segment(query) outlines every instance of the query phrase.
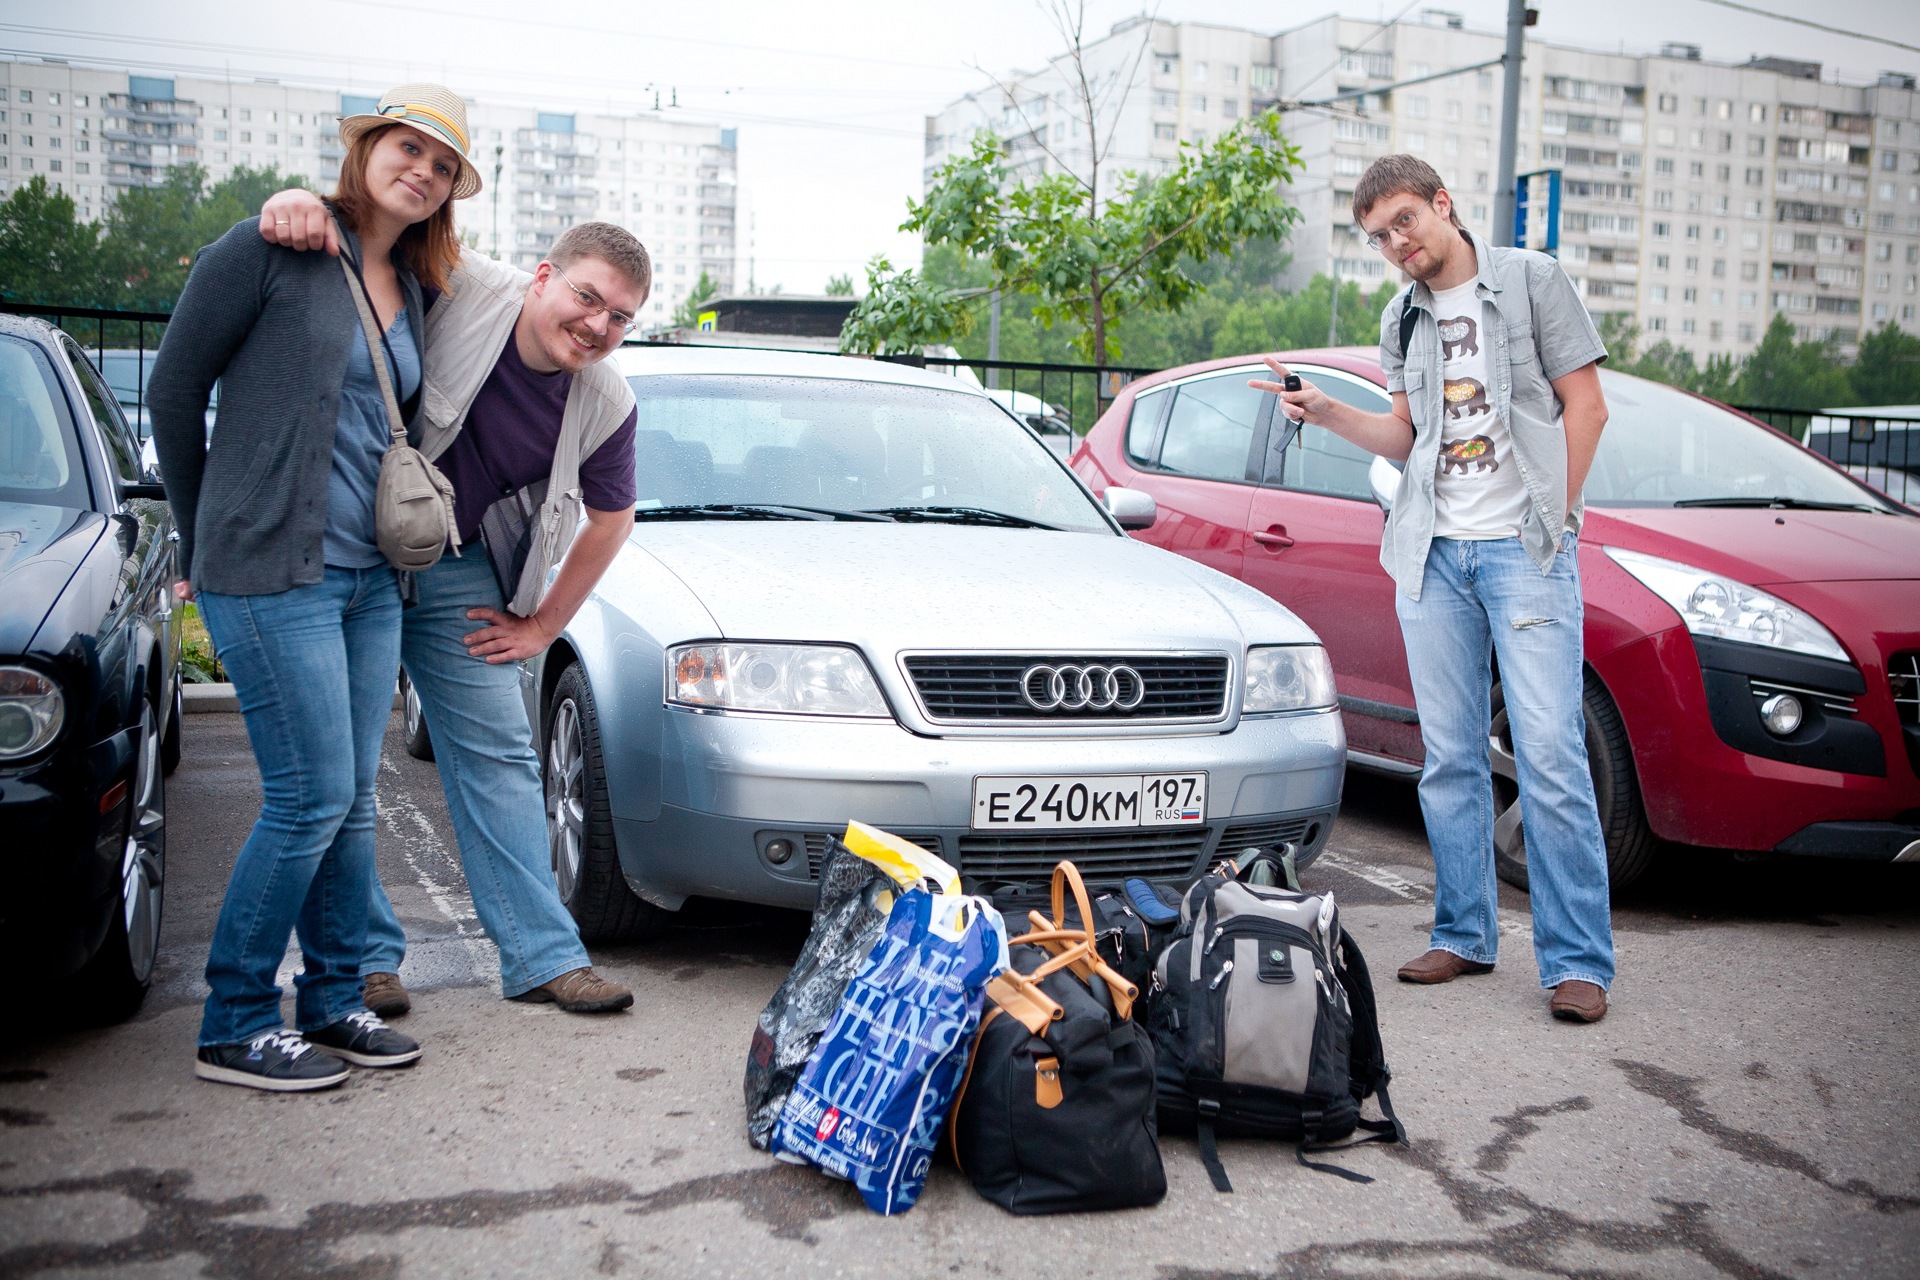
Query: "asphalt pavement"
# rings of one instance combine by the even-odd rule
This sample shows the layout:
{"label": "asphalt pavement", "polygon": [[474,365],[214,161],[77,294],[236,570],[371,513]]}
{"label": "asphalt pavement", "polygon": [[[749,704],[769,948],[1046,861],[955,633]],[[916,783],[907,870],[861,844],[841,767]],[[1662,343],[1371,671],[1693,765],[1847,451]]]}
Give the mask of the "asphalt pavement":
{"label": "asphalt pavement", "polygon": [[1104,1215],[1016,1219],[976,1196],[954,1169],[938,1165],[917,1208],[893,1220],[871,1215],[847,1186],[764,1157],[745,1142],[740,1080],[754,1019],[804,941],[806,915],[696,902],[659,942],[594,951],[599,968],[637,991],[631,1013],[593,1019],[500,1000],[495,955],[472,915],[434,769],[403,754],[395,720],[380,778],[379,866],[412,943],[404,972],[416,1009],[400,1025],[427,1047],[415,1070],[360,1073],[334,1093],[286,1097],[203,1083],[190,1075],[206,945],[233,854],[258,809],[258,778],[238,716],[189,716],[185,761],[171,782],[169,874],[159,976],[142,1013],[115,1029],[63,1033],[45,1012],[58,989],[18,991],[0,1036],[0,1277],[828,1276],[1373,1277],[1908,1277],[1920,1273],[1920,1042],[1912,1014],[1920,988],[1920,869],[1675,852],[1615,905],[1620,974],[1611,1015],[1595,1027],[1553,1022],[1538,988],[1525,895],[1503,891],[1503,957],[1495,973],[1431,989],[1394,983],[1392,969],[1424,948],[1434,877],[1412,788],[1355,774],[1329,852],[1305,879],[1335,892],[1374,969],[1397,1106],[1413,1145],[1361,1148],[1343,1162],[1377,1178],[1363,1186],[1298,1167],[1290,1147],[1223,1142],[1236,1193],[1214,1193],[1190,1139],[1164,1140],[1170,1192],[1159,1208]]}

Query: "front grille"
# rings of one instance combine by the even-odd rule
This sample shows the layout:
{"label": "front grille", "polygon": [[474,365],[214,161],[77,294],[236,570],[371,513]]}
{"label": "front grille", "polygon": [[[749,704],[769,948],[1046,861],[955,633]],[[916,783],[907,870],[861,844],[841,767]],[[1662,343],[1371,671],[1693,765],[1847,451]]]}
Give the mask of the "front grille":
{"label": "front grille", "polygon": [[1888,664],[1888,675],[1893,700],[1899,721],[1906,726],[1920,725],[1920,651],[1909,651],[1893,655]]}
{"label": "front grille", "polygon": [[1206,826],[1174,828],[1043,833],[961,835],[960,840],[960,872],[970,880],[993,884],[1020,883],[1047,884],[1057,861],[1070,859],[1088,881],[1110,882],[1136,876],[1152,879],[1183,878],[1195,874],[1210,831]]}
{"label": "front grille", "polygon": [[1821,706],[1827,713],[1852,717],[1857,714],[1856,702],[1852,697],[1842,694],[1750,677],[1749,684],[1756,703],[1763,703],[1769,698],[1778,694],[1788,694],[1800,699],[1814,702]]}
{"label": "front grille", "polygon": [[[966,655],[919,655],[906,658],[904,664],[929,719],[947,721],[1015,720],[1046,722],[1168,720],[1213,720],[1225,715],[1229,661],[1224,655]],[[1068,665],[1128,666],[1139,674],[1144,690],[1138,705],[1131,709],[1097,708],[1039,710],[1029,703],[1022,692],[1023,675],[1034,665]]]}
{"label": "front grille", "polygon": [[[808,832],[803,835],[810,879],[817,881],[828,847],[828,842],[835,838],[831,833],[817,832]],[[899,833],[901,838],[928,850],[938,856],[945,857],[939,836],[930,834]]]}
{"label": "front grille", "polygon": [[1314,818],[1308,817],[1282,818],[1232,825],[1227,828],[1218,846],[1219,854],[1224,857],[1237,854],[1244,849],[1258,847],[1276,847],[1286,842],[1303,843],[1307,829]]}

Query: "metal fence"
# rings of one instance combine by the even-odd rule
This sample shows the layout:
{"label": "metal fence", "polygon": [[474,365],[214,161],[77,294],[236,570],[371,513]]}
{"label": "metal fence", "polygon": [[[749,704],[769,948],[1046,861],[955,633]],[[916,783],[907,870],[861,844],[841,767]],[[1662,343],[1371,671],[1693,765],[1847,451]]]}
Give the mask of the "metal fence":
{"label": "metal fence", "polygon": [[0,312],[38,317],[67,332],[91,356],[96,368],[111,388],[129,422],[134,423],[142,435],[146,435],[145,392],[156,352],[170,317],[167,313],[34,304],[0,300]]}
{"label": "metal fence", "polygon": [[1907,506],[1920,506],[1920,416],[1890,415],[1883,412],[1816,411],[1750,406],[1733,406],[1785,432],[1846,469],[1850,474]]}
{"label": "metal fence", "polygon": [[1131,366],[1099,366],[935,356],[900,356],[887,359],[950,374],[983,387],[1051,444],[1071,448],[1089,429],[1128,382],[1158,370]]}

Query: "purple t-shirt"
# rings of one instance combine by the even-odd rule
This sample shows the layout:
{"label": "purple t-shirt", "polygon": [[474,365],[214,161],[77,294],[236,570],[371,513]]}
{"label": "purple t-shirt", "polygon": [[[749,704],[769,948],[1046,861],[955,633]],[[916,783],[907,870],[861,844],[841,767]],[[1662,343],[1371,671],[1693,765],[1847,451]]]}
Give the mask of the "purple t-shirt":
{"label": "purple t-shirt", "polygon": [[[462,544],[476,539],[485,510],[499,498],[549,475],[573,376],[566,372],[543,374],[527,368],[520,356],[512,332],[471,406],[461,432],[436,463],[454,486],[456,523]],[[636,409],[580,466],[583,503],[594,510],[618,511],[634,505],[636,497]]]}

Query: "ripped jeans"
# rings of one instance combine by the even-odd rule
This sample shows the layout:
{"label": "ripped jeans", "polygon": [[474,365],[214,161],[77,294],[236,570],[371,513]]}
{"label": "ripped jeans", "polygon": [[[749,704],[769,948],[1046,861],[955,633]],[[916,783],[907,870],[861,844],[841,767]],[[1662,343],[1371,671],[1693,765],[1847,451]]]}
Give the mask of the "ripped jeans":
{"label": "ripped jeans", "polygon": [[1489,743],[1491,659],[1496,656],[1517,762],[1533,920],[1534,950],[1544,988],[1577,978],[1608,988],[1614,976],[1607,861],[1586,751],[1583,712],[1583,611],[1574,532],[1567,531],[1550,573],[1543,575],[1516,538],[1476,541],[1435,538],[1429,550],[1420,600],[1396,595],[1426,755],[1419,793],[1438,876],[1431,946],[1483,964],[1495,962],[1499,938],[1493,845],[1495,816]]}

